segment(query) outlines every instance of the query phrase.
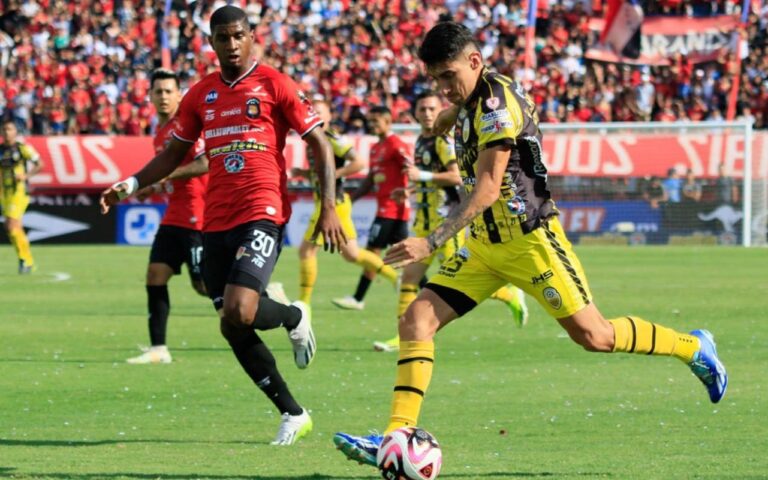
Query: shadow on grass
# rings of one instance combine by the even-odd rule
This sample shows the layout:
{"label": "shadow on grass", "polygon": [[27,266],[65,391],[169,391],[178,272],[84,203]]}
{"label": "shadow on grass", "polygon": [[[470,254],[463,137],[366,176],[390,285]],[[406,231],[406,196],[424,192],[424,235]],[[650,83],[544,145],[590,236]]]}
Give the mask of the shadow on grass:
{"label": "shadow on grass", "polygon": [[[318,474],[287,476],[233,475],[225,475],[221,474],[209,475],[204,475],[192,473],[183,473],[162,474],[118,472],[112,473],[57,473],[53,472],[39,473],[24,473],[20,472],[10,473],[10,469],[0,469],[0,478],[18,476],[22,478],[45,478],[75,480],[91,480],[119,478],[141,480],[153,480],[157,479],[178,480],[198,479],[221,480],[320,480],[371,478],[371,476],[362,477],[358,476],[345,476]],[[603,473],[599,474],[586,472],[566,474],[549,472],[496,472],[481,474],[474,473],[458,474],[446,474],[439,477],[444,478],[563,478],[585,476],[593,476],[608,477],[612,475]]]}

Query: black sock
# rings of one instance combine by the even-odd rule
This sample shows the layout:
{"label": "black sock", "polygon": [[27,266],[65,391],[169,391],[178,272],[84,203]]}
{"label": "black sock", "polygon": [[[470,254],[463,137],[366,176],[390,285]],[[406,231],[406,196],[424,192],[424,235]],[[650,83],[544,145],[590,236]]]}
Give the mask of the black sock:
{"label": "black sock", "polygon": [[148,299],[148,321],[151,346],[166,345],[166,337],[167,323],[170,310],[170,303],[167,285],[153,286],[147,285],[146,288]]}
{"label": "black sock", "polygon": [[419,282],[419,289],[423,289],[426,285],[428,282],[428,278],[425,276],[423,276]]}
{"label": "black sock", "polygon": [[365,275],[361,275],[356,291],[354,295],[355,300],[359,302],[363,300],[371,284],[371,280],[366,277]]}
{"label": "black sock", "polygon": [[296,401],[288,389],[287,385],[277,369],[276,362],[272,354],[257,334],[250,328],[238,328],[222,323],[222,333],[229,343],[237,359],[247,374],[281,413],[288,413],[292,415],[298,415],[302,413],[302,408]]}
{"label": "black sock", "polygon": [[264,295],[260,298],[256,315],[252,327],[258,330],[268,330],[283,326],[289,330],[295,328],[301,320],[301,312],[297,307],[284,305],[271,299]]}

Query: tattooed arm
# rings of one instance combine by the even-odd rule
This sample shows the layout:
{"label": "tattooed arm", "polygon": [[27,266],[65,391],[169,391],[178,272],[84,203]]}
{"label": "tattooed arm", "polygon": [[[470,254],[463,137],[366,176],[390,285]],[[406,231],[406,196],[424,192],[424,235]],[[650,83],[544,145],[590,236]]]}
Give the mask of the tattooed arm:
{"label": "tattooed arm", "polygon": [[427,257],[436,249],[462,230],[477,216],[492,205],[499,198],[501,185],[510,155],[510,147],[506,145],[499,145],[480,152],[476,166],[476,181],[475,188],[453,210],[439,227],[426,238],[409,238],[391,247],[383,261],[399,268]]}

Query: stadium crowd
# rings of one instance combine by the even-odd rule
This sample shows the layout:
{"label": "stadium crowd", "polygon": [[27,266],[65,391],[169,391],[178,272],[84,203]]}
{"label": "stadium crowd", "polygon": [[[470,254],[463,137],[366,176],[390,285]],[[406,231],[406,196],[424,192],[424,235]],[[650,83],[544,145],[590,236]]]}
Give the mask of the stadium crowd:
{"label": "stadium crowd", "polygon": [[[641,68],[589,61],[583,57],[595,34],[586,27],[590,15],[602,15],[599,0],[540,0],[535,37],[536,69],[524,67],[526,9],[520,0],[461,1],[311,0],[242,0],[242,4],[255,28],[263,60],[292,76],[308,91],[331,99],[338,128],[346,132],[363,132],[365,111],[372,105],[388,105],[397,122],[413,122],[411,107],[414,97],[431,83],[420,71],[414,52],[423,34],[440,20],[451,18],[462,22],[474,31],[490,66],[521,81],[532,93],[544,122],[657,120],[664,121],[721,119],[725,115],[735,56],[725,50],[716,62],[694,65],[680,56],[668,67]],[[149,72],[162,64],[163,29],[167,34],[167,51],[174,68],[188,86],[215,68],[215,56],[206,39],[208,17],[224,2],[173,0],[169,16],[164,17],[163,2],[150,0],[3,0],[0,21],[0,116],[14,120],[23,134],[148,134],[155,114],[148,100]],[[743,62],[737,115],[754,119],[756,128],[765,128],[768,105],[768,45],[765,14],[751,14],[747,30],[750,55]],[[703,15],[734,12],[735,1],[665,0],[647,3],[646,14]]]}

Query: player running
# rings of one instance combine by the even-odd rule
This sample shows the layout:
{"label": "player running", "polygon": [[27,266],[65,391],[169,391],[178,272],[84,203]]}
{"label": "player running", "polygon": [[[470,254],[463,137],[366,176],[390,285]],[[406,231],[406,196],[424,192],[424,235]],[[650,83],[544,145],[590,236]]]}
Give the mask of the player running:
{"label": "player running", "polygon": [[294,128],[311,147],[315,155],[323,206],[315,233],[323,233],[326,247],[335,252],[345,239],[335,211],[334,172],[331,148],[319,127],[322,123],[308,100],[291,79],[268,66],[253,61],[254,40],[245,12],[237,7],[224,6],[214,12],[210,20],[210,42],[222,69],[208,75],[190,89],[181,101],[172,138],[165,149],[152,159],[141,171],[104,191],[101,200],[103,212],[140,187],[154,183],[172,172],[185,157],[197,138],[204,137],[210,172],[204,212],[203,237],[204,248],[203,277],[207,291],[220,317],[220,329],[244,370],[282,414],[282,422],[272,444],[291,445],[312,430],[312,421],[307,411],[294,398],[277,368],[275,358],[255,331],[285,327],[292,345],[296,365],[303,370],[313,361],[316,347],[308,306],[298,301],[287,307],[263,295],[280,252],[284,227],[290,215],[283,150],[288,132]]}
{"label": "player running", "polygon": [[[366,249],[379,258],[382,250],[406,238],[408,234],[408,221],[411,214],[408,198],[395,199],[392,192],[403,190],[408,186],[408,178],[403,169],[412,161],[409,156],[409,150],[404,141],[390,131],[392,122],[391,112],[384,106],[371,107],[367,117],[369,128],[380,140],[371,147],[369,171],[367,176],[351,197],[353,202],[374,190],[376,195],[377,209],[376,216],[371,226]],[[398,273],[382,261],[375,270],[366,268],[361,276],[354,295],[331,300],[333,304],[342,309],[364,310],[364,298],[377,272],[396,285],[398,280]]]}
{"label": "player running", "polygon": [[[348,139],[331,128],[331,111],[328,103],[322,99],[313,101],[315,110],[323,122],[325,135],[332,147],[335,159],[336,195],[336,210],[348,242],[340,248],[340,253],[346,261],[360,265],[367,271],[377,272],[385,266],[380,256],[368,250],[358,248],[356,231],[352,219],[352,202],[349,195],[344,192],[344,178],[358,172],[364,168],[364,162],[359,157]],[[314,166],[314,156],[308,151],[310,169],[293,168],[291,172],[293,176],[300,176],[311,179],[314,187],[315,208],[299,250],[300,268],[299,277],[300,289],[299,300],[309,304],[317,277],[317,251],[323,240],[321,236],[313,239],[313,233],[321,211],[319,182],[313,174]]]}
{"label": "player running", "polygon": [[[425,237],[441,223],[446,213],[458,203],[460,198],[456,188],[461,184],[461,177],[456,160],[453,137],[443,134],[436,134],[433,130],[438,114],[442,109],[441,99],[435,91],[423,91],[415,100],[415,116],[421,127],[421,131],[415,143],[414,163],[405,168],[412,185],[407,192],[416,195],[414,207],[416,212],[413,227],[416,236]],[[465,242],[465,232],[461,231],[429,256],[419,262],[414,262],[403,269],[398,305],[397,318],[402,316],[412,301],[416,298],[419,288],[426,284],[426,280],[422,280],[435,258],[441,263],[452,256]],[[509,309],[515,322],[521,327],[527,322],[528,314],[522,291],[510,286],[504,286],[492,294],[491,298],[503,301]],[[399,350],[399,335],[388,340],[374,342],[374,349],[378,351],[390,352]]]}
{"label": "player running", "polygon": [[[138,356],[127,359],[129,364],[150,364],[171,363],[172,357],[166,345],[166,335],[170,306],[168,282],[172,276],[180,274],[182,262],[186,264],[193,289],[201,295],[206,296],[201,271],[204,195],[208,180],[208,164],[202,139],[198,139],[181,163],[166,179],[135,192],[139,199],[164,191],[168,197],[168,205],[152,245],[146,276],[146,285],[148,312],[148,324],[151,346]],[[152,73],[150,87],[150,99],[156,109],[158,120],[158,127],[153,139],[154,154],[160,153],[171,140],[175,125],[175,118],[182,96],[178,77],[174,71],[158,69]]]}
{"label": "player running", "polygon": [[2,133],[4,141],[0,148],[0,212],[5,218],[4,227],[9,239],[16,251],[18,259],[18,273],[23,275],[33,272],[36,268],[31,252],[30,243],[26,235],[22,222],[23,216],[29,204],[29,178],[39,172],[42,167],[39,154],[31,145],[18,141],[17,137],[18,133],[17,127],[13,121],[9,120],[2,123]]}
{"label": "player running", "polygon": [[[385,432],[417,424],[420,409],[431,379],[434,360],[434,334],[442,327],[468,312],[506,282],[511,282],[538,300],[542,307],[557,319],[573,340],[588,351],[673,356],[685,362],[704,384],[713,403],[720,402],[727,388],[727,374],[717,355],[712,335],[706,329],[684,334],[634,316],[628,316],[606,320],[594,304],[585,276],[557,217],[558,213],[547,189],[547,172],[541,157],[541,136],[534,104],[517,83],[484,67],[481,53],[470,31],[461,24],[447,22],[436,25],[428,32],[419,50],[419,56],[448,99],[454,104],[456,149],[467,195],[442,224],[426,238],[410,238],[389,249],[384,262],[404,266],[425,258],[471,223],[471,235],[464,248],[444,264],[407,310],[399,325],[401,343],[390,420]],[[349,458],[374,466],[381,435],[359,436],[337,433],[333,442]]]}

